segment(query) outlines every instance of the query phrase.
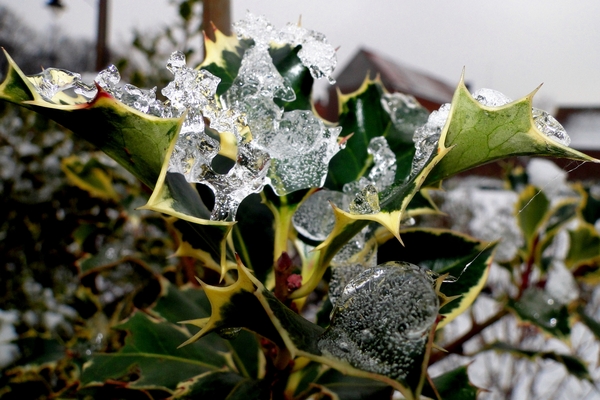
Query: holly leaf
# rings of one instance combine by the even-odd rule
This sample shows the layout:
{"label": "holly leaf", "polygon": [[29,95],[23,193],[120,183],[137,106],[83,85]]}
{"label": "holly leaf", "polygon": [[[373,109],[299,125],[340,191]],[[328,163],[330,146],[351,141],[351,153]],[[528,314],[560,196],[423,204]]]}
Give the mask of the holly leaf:
{"label": "holly leaf", "polygon": [[99,161],[93,158],[85,163],[76,155],[72,155],[61,160],[61,168],[67,177],[73,184],[81,189],[86,191],[92,196],[108,200],[118,201],[119,197],[112,184],[112,180],[109,174],[106,173],[105,168]]}
{"label": "holly leaf", "polygon": [[531,287],[524,291],[523,295],[517,300],[509,299],[508,306],[521,321],[526,322],[538,327],[543,331],[550,335],[563,340],[568,340],[571,331],[570,322],[570,314],[566,306],[554,300],[542,289]]}
{"label": "holly leaf", "polygon": [[367,148],[371,139],[378,136],[385,137],[391,150],[396,156],[396,180],[401,181],[408,176],[412,159],[414,154],[414,144],[411,138],[413,132],[407,132],[427,121],[428,114],[426,109],[420,106],[411,109],[401,110],[407,114],[402,126],[397,127],[393,124],[389,114],[382,106],[382,97],[385,91],[380,79],[372,80],[367,76],[360,88],[356,91],[347,95],[339,94],[340,113],[339,118],[339,124],[342,128],[341,137],[352,135],[348,140],[345,148],[333,157],[329,165],[329,172],[325,186],[333,190],[341,191],[344,184],[354,181],[365,175],[372,164],[372,156],[368,154]]}
{"label": "holly leaf", "polygon": [[600,236],[592,224],[585,223],[581,223],[577,229],[568,231],[570,242],[570,246],[565,261],[566,266],[572,270],[584,266],[593,271],[595,271],[600,263]]}
{"label": "holly leaf", "polygon": [[499,352],[508,353],[516,357],[532,360],[538,359],[552,360],[563,365],[570,374],[581,380],[586,380],[589,382],[593,383],[593,380],[585,363],[577,357],[567,354],[560,354],[553,351],[544,351],[524,350],[503,342],[496,342],[486,346],[485,350],[494,350]]}
{"label": "holly leaf", "polygon": [[[440,308],[440,314],[445,317],[438,325],[438,329],[444,326],[467,309],[477,297],[486,283],[496,244],[483,242],[463,234],[446,229],[422,228],[402,229],[401,233],[404,246],[394,240],[390,240],[378,247],[378,263],[400,260],[412,263],[428,269],[440,275],[449,274],[446,282],[442,283],[440,290],[446,297],[459,297]],[[436,252],[423,252],[423,246],[436,249]]]}
{"label": "holly leaf", "polygon": [[427,177],[425,185],[432,185],[455,174],[492,161],[511,156],[550,156],[592,162],[600,162],[595,159],[552,140],[537,129],[532,116],[532,102],[535,91],[521,99],[499,107],[484,106],[474,99],[465,85],[463,75],[454,94],[449,118],[439,140],[439,148],[452,148],[451,152],[439,163]]}
{"label": "holly leaf", "polygon": [[538,233],[550,204],[548,199],[542,191],[533,186],[529,185],[521,192],[515,206],[515,213],[517,217],[517,222],[523,233],[527,244],[527,248],[531,250],[533,243],[535,237]]}
{"label": "holly leaf", "polygon": [[[462,366],[447,372],[432,379],[435,389],[439,395],[439,398],[446,400],[475,400],[480,390],[469,381],[467,366]],[[438,398],[431,386],[427,383],[423,390],[423,395],[427,396],[433,399]]]}
{"label": "holly leaf", "polygon": [[376,400],[384,398],[390,398],[393,388],[380,382],[362,378],[347,376],[334,369],[329,369],[316,380],[313,385],[317,388],[324,394],[334,394],[338,400]]}
{"label": "holly leaf", "polygon": [[76,103],[73,99],[56,104],[43,98],[37,92],[32,83],[35,78],[26,77],[9,55],[5,52],[9,65],[9,70],[4,81],[0,86],[0,99],[14,103],[37,112],[54,120],[94,145],[115,160],[149,187],[153,188],[160,173],[164,158],[171,142],[177,135],[182,119],[160,118],[145,114],[123,104],[99,87],[95,98],[88,102]]}
{"label": "holly leaf", "polygon": [[140,312],[137,312],[127,320],[113,328],[127,332],[124,346],[115,353],[95,354],[84,366],[80,382],[85,386],[100,385],[109,380],[115,380],[125,378],[134,370],[139,370],[139,378],[129,383],[128,387],[140,389],[162,389],[173,393],[181,383],[195,376],[209,372],[223,370],[227,365],[226,358],[205,342],[201,341],[183,350],[177,348],[180,343],[188,338],[187,332],[168,322],[152,318]]}

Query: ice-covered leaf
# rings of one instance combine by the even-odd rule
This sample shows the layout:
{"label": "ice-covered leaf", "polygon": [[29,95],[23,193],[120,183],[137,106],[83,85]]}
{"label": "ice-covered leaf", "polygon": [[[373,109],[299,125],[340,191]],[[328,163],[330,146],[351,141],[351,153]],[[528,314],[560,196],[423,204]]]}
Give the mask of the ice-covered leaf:
{"label": "ice-covered leaf", "polygon": [[539,233],[538,231],[544,219],[550,203],[545,194],[536,187],[529,185],[520,194],[517,202],[515,205],[515,211],[519,225],[524,235],[528,248],[532,246],[534,238]]}
{"label": "ice-covered leaf", "polygon": [[22,72],[10,57],[5,53],[9,63],[9,70],[4,81],[0,86],[0,98],[33,110],[54,120],[96,146],[118,162],[149,187],[154,187],[171,140],[177,135],[181,121],[177,119],[159,118],[144,114],[121,103],[101,88],[91,102],[63,105],[55,104],[47,101],[38,93],[29,79]]}
{"label": "ice-covered leaf", "polygon": [[518,300],[509,300],[508,305],[515,313],[520,320],[533,324],[545,332],[560,339],[568,340],[571,332],[571,316],[566,306],[553,298],[541,288],[529,287]]}
{"label": "ice-covered leaf", "polygon": [[203,261],[209,267],[217,265],[223,275],[227,269],[227,257],[226,240],[233,226],[233,222],[215,221],[210,221],[210,213],[195,188],[179,173],[168,172],[169,162],[169,157],[176,143],[175,139],[167,152],[167,156],[153,192],[146,205],[140,208],[148,209],[172,216],[180,220],[173,223],[179,231],[181,243],[175,255],[190,256]]}
{"label": "ice-covered leaf", "polygon": [[369,143],[374,137],[381,136],[385,138],[396,158],[396,181],[400,181],[406,177],[410,171],[410,165],[414,152],[414,145],[411,139],[414,128],[427,121],[427,111],[417,103],[409,100],[402,102],[395,99],[394,95],[387,94],[380,81],[373,81],[367,78],[357,91],[349,94],[340,96],[340,109],[339,124],[342,128],[341,137],[352,135],[348,140],[345,148],[336,155],[330,163],[330,170],[326,183],[326,187],[341,191],[344,184],[355,181],[366,174],[372,163],[372,158],[367,151]]}
{"label": "ice-covered leaf", "polygon": [[486,346],[486,349],[495,350],[495,351],[508,353],[516,357],[532,360],[538,359],[552,360],[563,365],[568,372],[570,374],[579,379],[593,382],[586,364],[578,357],[568,354],[562,354],[551,351],[538,351],[521,349],[507,343],[501,342],[496,342]]}
{"label": "ice-covered leaf", "polygon": [[[445,317],[438,325],[439,329],[459,315],[471,305],[485,285],[487,279],[495,245],[477,240],[468,236],[450,230],[429,228],[408,228],[400,231],[404,246],[394,240],[389,240],[378,248],[378,262],[400,259],[421,266],[441,275],[448,273],[450,277],[441,285],[440,292],[449,297],[460,296],[442,307],[439,313]],[[435,252],[423,252],[423,245],[436,250]]]}
{"label": "ice-covered leaf", "polygon": [[535,92],[519,100],[498,107],[484,105],[470,94],[462,77],[453,98],[448,121],[443,129],[439,142],[440,148],[452,148],[449,154],[438,164],[427,178],[425,185],[434,184],[455,174],[486,163],[509,156],[529,155],[561,157],[584,161],[598,162],[597,160],[562,144],[542,132],[543,127],[537,124],[532,113],[532,99]]}
{"label": "ice-covered leaf", "polygon": [[[434,387],[442,400],[475,400],[480,390],[469,381],[467,366],[461,366],[436,377],[432,379]],[[435,399],[436,395],[429,384],[427,382],[423,390],[423,395]]]}
{"label": "ice-covered leaf", "polygon": [[114,380],[127,377],[135,367],[139,372],[139,378],[127,384],[130,388],[149,389],[161,389],[173,392],[183,382],[195,376],[209,372],[223,370],[227,365],[226,358],[205,342],[200,341],[184,349],[178,349],[179,344],[188,338],[187,334],[180,328],[168,322],[151,318],[141,312],[137,312],[126,321],[114,328],[127,333],[124,346],[115,353],[102,353],[94,354],[91,360],[84,365],[81,380],[84,386],[101,384],[108,380]]}
{"label": "ice-covered leaf", "polygon": [[61,165],[62,170],[73,184],[89,193],[93,196],[105,199],[118,200],[118,196],[112,184],[111,177],[106,173],[105,168],[100,162],[93,158],[84,163],[78,156],[74,155],[62,160]]}

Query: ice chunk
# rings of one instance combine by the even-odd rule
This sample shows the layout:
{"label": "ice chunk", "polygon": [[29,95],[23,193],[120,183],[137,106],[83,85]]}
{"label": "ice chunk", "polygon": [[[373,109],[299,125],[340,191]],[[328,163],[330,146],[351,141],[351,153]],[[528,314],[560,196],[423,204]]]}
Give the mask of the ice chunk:
{"label": "ice chunk", "polygon": [[379,191],[391,185],[394,181],[396,170],[396,159],[395,155],[390,148],[386,139],[382,135],[371,139],[367,149],[368,153],[372,155],[373,157],[374,164],[369,173],[368,178]]}
{"label": "ice chunk", "polygon": [[273,25],[267,20],[265,16],[260,15],[258,16],[247,11],[245,18],[233,23],[232,27],[234,31],[239,39],[253,39],[257,47],[267,48],[270,42],[275,40],[278,38],[278,34]]}
{"label": "ice chunk", "polygon": [[355,197],[350,204],[349,209],[350,213],[355,214],[372,214],[380,212],[379,199],[377,189],[372,185],[367,185],[361,192],[357,193]]}
{"label": "ice chunk", "polygon": [[328,170],[328,164],[331,158],[340,150],[336,140],[342,128],[326,128],[321,120],[310,111],[300,110],[293,111],[284,113],[283,117],[278,123],[274,132],[259,139],[257,143],[269,153],[272,159],[271,170],[269,176],[271,180],[270,184],[278,195],[284,195],[297,190],[313,187],[321,187],[324,183]]}
{"label": "ice chunk", "polygon": [[43,70],[40,74],[34,75],[28,77],[38,93],[47,100],[50,101],[57,93],[71,88],[81,81],[81,74],[71,72],[63,69],[52,68],[48,68]]}
{"label": "ice chunk", "polygon": [[553,117],[543,110],[538,109],[534,107],[532,110],[533,118],[536,125],[537,129],[547,136],[549,138],[565,146],[569,146],[571,140],[566,131],[560,123]]}
{"label": "ice chunk", "polygon": [[418,266],[403,262],[389,262],[363,271],[346,285],[333,310],[331,324],[318,341],[318,347],[325,355],[345,361],[357,368],[390,377],[397,380],[403,380],[412,369],[420,367],[419,359],[424,353],[429,331],[434,323],[438,314],[439,302],[429,275]]}
{"label": "ice chunk", "polygon": [[129,84],[125,84],[122,88],[121,98],[121,102],[144,113],[148,113],[151,104],[156,101],[156,87],[148,90],[141,89],[133,85]]}
{"label": "ice chunk", "polygon": [[415,130],[427,122],[428,112],[425,108],[421,106],[413,96],[400,93],[385,93],[381,99],[382,106],[389,115],[394,127],[404,136],[408,139],[412,138]]}
{"label": "ice chunk", "polygon": [[121,78],[118,70],[116,66],[111,64],[105,69],[99,72],[95,79],[96,83],[115,98],[120,99],[120,91],[117,86]]}
{"label": "ice chunk", "polygon": [[97,89],[95,85],[91,84],[91,85],[80,81],[76,81],[74,85],[74,92],[85,97],[89,99],[91,99],[95,97],[97,93]]}
{"label": "ice chunk", "polygon": [[269,98],[279,98],[287,102],[295,100],[295,93],[291,87],[283,78],[277,70],[269,53],[267,48],[255,46],[247,50],[244,54],[238,74],[227,93],[225,97],[228,106],[237,106],[249,97],[263,96]]}
{"label": "ice chunk", "polygon": [[303,40],[301,50],[298,52],[298,56],[302,62],[309,70],[313,78],[318,79],[323,77],[327,78],[330,84],[335,84],[335,80],[331,75],[337,64],[337,55],[335,50],[328,42],[325,36],[321,33],[313,31],[308,31]]}
{"label": "ice chunk", "polygon": [[447,103],[442,105],[439,109],[431,113],[425,125],[416,129],[413,137],[413,141],[415,144],[415,154],[411,169],[411,175],[417,174],[423,167],[431,156],[435,149],[437,149],[439,138],[449,116],[451,105]]}
{"label": "ice chunk", "polygon": [[500,92],[495,90],[486,88],[483,88],[478,90],[472,94],[473,98],[481,104],[485,106],[494,107],[499,107],[512,102],[512,99]]}
{"label": "ice chunk", "polygon": [[348,197],[339,192],[323,189],[310,196],[298,209],[294,214],[292,221],[294,226],[299,233],[309,239],[317,241],[324,241],[333,228],[335,223],[335,217],[330,202],[343,209],[347,208]]}

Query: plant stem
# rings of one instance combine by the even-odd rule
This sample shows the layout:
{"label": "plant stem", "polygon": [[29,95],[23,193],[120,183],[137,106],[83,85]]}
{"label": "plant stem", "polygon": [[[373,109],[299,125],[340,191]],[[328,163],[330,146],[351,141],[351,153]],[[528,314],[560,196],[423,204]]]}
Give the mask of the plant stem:
{"label": "plant stem", "polygon": [[453,342],[444,347],[448,351],[446,352],[439,351],[432,354],[429,360],[429,364],[431,365],[442,360],[450,354],[462,354],[462,348],[463,344],[477,335],[491,325],[498,321],[509,313],[509,311],[503,308],[496,314],[480,324],[474,324],[469,332],[468,332]]}

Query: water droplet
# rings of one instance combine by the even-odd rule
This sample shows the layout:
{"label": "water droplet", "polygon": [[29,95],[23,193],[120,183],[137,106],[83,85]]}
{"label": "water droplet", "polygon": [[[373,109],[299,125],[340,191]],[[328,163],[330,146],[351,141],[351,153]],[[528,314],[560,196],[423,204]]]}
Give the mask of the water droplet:
{"label": "water droplet", "polygon": [[546,112],[546,111],[534,108],[532,110],[533,119],[538,130],[540,131],[549,138],[565,146],[569,146],[571,140],[566,131],[560,123],[553,117]]}
{"label": "water droplet", "polygon": [[324,354],[347,362],[357,368],[391,377],[400,380],[404,379],[409,371],[418,367],[418,358],[424,351],[428,333],[436,319],[439,306],[438,298],[433,287],[433,281],[426,272],[416,265],[402,262],[390,262],[364,270],[348,283],[344,289],[334,308],[331,324],[318,341],[319,348]]}
{"label": "water droplet", "polygon": [[557,319],[556,318],[552,318],[549,320],[549,324],[551,327],[555,327],[557,323]]}
{"label": "water droplet", "polygon": [[71,72],[63,69],[51,68],[46,68],[41,73],[34,75],[28,77],[38,93],[47,100],[51,101],[56,94],[60,92],[71,88],[77,85],[77,83],[81,81],[81,74]]}
{"label": "water droplet", "polygon": [[231,340],[237,338],[241,332],[242,328],[236,328],[238,327],[234,328],[222,328],[216,331],[217,334],[222,338],[227,340]]}

